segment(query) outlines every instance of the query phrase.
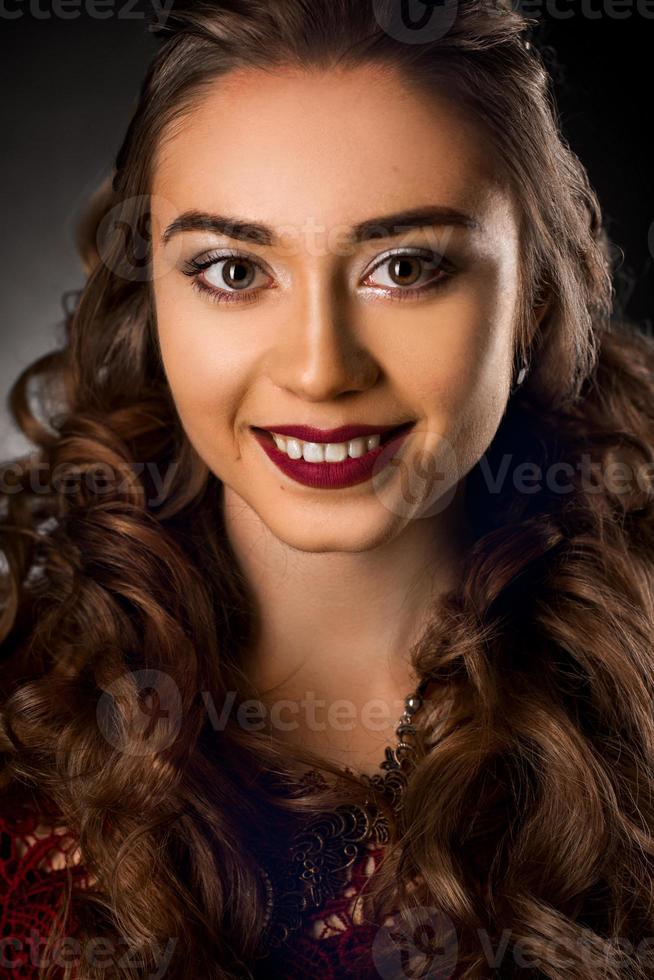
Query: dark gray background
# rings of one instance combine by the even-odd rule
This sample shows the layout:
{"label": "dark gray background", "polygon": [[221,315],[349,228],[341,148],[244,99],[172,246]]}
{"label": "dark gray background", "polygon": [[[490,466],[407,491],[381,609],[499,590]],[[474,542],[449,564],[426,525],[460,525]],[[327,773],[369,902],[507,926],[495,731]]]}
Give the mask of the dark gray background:
{"label": "dark gray background", "polygon": [[[139,17],[98,20],[85,14],[74,20],[36,19],[25,2],[22,17],[8,22],[0,17],[0,78],[1,82],[0,131],[3,135],[3,151],[0,163],[0,184],[3,194],[0,263],[2,282],[0,303],[0,459],[32,448],[11,423],[6,407],[8,389],[20,370],[59,341],[63,292],[81,287],[85,279],[74,241],[75,226],[88,197],[110,172],[149,60],[157,45],[141,10]],[[18,7],[18,0],[6,0],[7,8]],[[119,10],[124,0],[119,0],[114,9]]]}
{"label": "dark gray background", "polygon": [[[76,19],[63,19],[43,0],[0,0],[0,131],[3,137],[0,182],[3,194],[0,257],[2,288],[0,295],[0,458],[31,449],[9,420],[5,403],[10,384],[25,365],[57,343],[64,292],[81,287],[84,277],[74,244],[74,226],[86,199],[111,169],[149,60],[157,45],[147,26],[150,6],[128,7],[125,0],[105,0],[106,19],[90,16],[84,0],[69,0],[65,12],[80,11]],[[554,47],[560,68],[556,88],[563,132],[584,163],[600,198],[611,238],[625,255],[618,291],[625,313],[651,331],[654,308],[652,265],[654,198],[650,155],[652,70],[654,59],[654,20],[638,12],[637,3],[617,9],[629,15],[618,20],[608,0],[586,0],[585,6],[560,0],[557,7],[540,4],[542,23],[535,40]],[[573,14],[564,20],[555,11]],[[5,12],[21,13],[10,20]]]}

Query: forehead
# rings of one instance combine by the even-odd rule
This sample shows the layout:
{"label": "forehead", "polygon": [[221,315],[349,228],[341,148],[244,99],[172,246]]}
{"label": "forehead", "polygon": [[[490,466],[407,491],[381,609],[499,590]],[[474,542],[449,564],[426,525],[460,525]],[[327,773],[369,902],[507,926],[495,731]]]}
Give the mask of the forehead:
{"label": "forehead", "polygon": [[179,209],[226,210],[264,217],[270,224],[287,225],[314,217],[327,222],[346,222],[428,201],[454,207],[481,218],[494,210],[505,211],[509,195],[484,128],[442,93],[428,98],[409,88],[394,69],[370,65],[341,70],[276,69],[274,73],[241,68],[213,81],[199,94],[192,109],[162,134],[154,163],[152,192],[174,202]]}

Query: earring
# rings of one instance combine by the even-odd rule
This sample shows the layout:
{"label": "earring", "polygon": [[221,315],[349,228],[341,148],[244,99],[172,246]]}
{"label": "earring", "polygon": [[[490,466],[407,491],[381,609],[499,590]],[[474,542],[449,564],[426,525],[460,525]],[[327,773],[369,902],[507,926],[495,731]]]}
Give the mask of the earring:
{"label": "earring", "polygon": [[519,372],[515,381],[510,390],[510,394],[513,395],[520,387],[523,383],[527,375],[529,368],[529,361],[524,361],[522,367]]}

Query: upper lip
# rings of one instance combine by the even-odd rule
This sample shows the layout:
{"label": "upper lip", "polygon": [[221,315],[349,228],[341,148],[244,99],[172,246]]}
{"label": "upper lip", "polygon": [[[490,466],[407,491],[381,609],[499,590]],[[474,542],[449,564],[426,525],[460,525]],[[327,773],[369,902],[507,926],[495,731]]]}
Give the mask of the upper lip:
{"label": "upper lip", "polygon": [[321,429],[308,426],[286,425],[272,425],[256,428],[264,428],[268,431],[285,436],[294,437],[306,442],[341,442],[359,437],[378,433],[383,434],[389,431],[411,423],[402,423],[393,425],[366,425],[352,424],[330,429]]}

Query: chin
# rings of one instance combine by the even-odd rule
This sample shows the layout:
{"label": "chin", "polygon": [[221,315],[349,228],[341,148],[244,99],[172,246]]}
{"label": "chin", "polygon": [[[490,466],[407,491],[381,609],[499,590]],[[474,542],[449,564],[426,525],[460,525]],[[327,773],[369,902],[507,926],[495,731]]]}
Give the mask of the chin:
{"label": "chin", "polygon": [[279,511],[268,520],[264,512],[259,515],[272,534],[288,546],[302,552],[315,553],[337,552],[346,553],[358,553],[368,551],[380,546],[397,535],[407,522],[389,512],[386,508],[377,504],[376,512],[364,517],[361,505],[354,503],[352,507],[335,508],[333,518],[321,516],[316,520],[315,504],[295,512],[289,511],[288,520],[284,520]]}

